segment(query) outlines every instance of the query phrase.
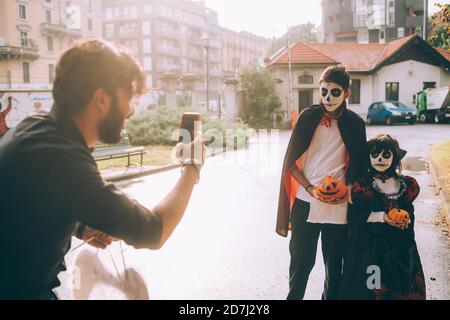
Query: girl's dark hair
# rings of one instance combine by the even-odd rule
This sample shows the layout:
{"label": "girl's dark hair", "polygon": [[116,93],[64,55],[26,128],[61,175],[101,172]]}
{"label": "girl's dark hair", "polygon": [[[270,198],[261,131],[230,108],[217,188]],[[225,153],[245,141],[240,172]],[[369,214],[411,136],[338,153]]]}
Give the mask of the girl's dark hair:
{"label": "girl's dark hair", "polygon": [[106,42],[99,40],[88,40],[90,41],[77,42],[62,55],[57,65],[55,79],[53,89],[53,96],[56,107],[71,115],[77,114],[84,110],[94,93],[98,89],[103,89],[112,96],[115,96],[117,88],[122,88],[128,90],[134,96],[143,94],[145,90],[145,75],[139,63],[129,51],[123,48],[117,48]]}
{"label": "girl's dark hair", "polygon": [[344,90],[348,90],[350,86],[351,77],[344,67],[342,66],[330,66],[325,69],[320,78],[319,84],[320,83],[324,81],[327,82],[332,82],[337,84],[341,86]]}
{"label": "girl's dark hair", "polygon": [[393,161],[391,167],[388,171],[388,173],[394,174],[398,171],[400,174],[402,170],[401,160],[402,160],[406,154],[406,151],[401,149],[397,140],[391,136],[386,134],[379,134],[371,138],[368,142],[368,148],[369,154],[374,153],[379,153],[384,150],[387,151],[391,151],[393,155]]}

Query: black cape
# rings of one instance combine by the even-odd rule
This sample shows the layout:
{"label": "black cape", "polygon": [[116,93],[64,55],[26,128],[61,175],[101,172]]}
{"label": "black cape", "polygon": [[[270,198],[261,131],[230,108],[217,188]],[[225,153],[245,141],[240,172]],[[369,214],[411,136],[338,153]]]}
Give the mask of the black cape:
{"label": "black cape", "polygon": [[[295,126],[287,149],[284,161],[281,179],[276,228],[276,232],[283,237],[287,237],[289,228],[290,216],[293,203],[295,199],[298,188],[298,184],[292,176],[290,170],[292,167],[309,147],[316,129],[324,116],[324,112],[319,105],[313,105],[305,110],[301,113]],[[342,115],[338,120],[338,124],[339,130],[348,154],[348,162],[346,176],[347,182],[351,183],[359,179],[366,173],[368,166],[368,159],[367,144],[365,124],[361,117],[351,110],[345,109]]]}

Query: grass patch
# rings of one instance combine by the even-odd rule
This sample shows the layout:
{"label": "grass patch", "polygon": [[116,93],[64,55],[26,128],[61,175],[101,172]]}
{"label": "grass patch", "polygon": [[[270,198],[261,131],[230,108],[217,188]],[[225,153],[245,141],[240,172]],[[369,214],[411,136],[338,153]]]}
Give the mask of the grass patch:
{"label": "grass patch", "polygon": [[[169,164],[171,163],[171,153],[173,147],[169,146],[145,146],[146,152],[143,158],[143,166],[159,166]],[[128,158],[122,158],[118,159],[106,160],[97,162],[99,170],[104,170],[127,167],[128,163]],[[131,156],[131,165],[135,164],[140,165],[140,156]]]}
{"label": "grass patch", "polygon": [[450,141],[435,145],[431,149],[431,154],[434,166],[436,167],[438,177],[446,199],[450,200]]}

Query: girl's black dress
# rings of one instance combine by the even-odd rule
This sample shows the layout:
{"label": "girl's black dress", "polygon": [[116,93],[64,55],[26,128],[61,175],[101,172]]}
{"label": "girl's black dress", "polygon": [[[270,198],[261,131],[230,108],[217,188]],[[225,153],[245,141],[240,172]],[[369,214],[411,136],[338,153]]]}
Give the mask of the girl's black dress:
{"label": "girl's black dress", "polygon": [[[380,190],[372,177],[368,177],[354,184],[352,196],[355,208],[349,216],[350,231],[349,246],[344,263],[344,268],[340,294],[340,299],[389,300],[424,300],[426,296],[426,290],[424,276],[420,259],[415,240],[414,227],[415,219],[413,202],[417,197],[420,191],[420,187],[414,178],[406,176],[398,176],[401,187],[397,194],[387,195]],[[392,208],[399,208],[407,211],[412,219],[408,229],[402,230],[385,223],[368,223],[367,220],[371,212],[387,212]],[[377,283],[376,279],[377,269],[379,272],[381,283]]]}

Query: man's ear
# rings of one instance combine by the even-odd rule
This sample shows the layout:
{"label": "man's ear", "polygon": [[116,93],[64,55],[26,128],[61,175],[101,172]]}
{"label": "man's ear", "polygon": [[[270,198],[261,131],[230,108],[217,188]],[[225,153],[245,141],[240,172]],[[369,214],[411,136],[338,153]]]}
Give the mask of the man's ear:
{"label": "man's ear", "polygon": [[349,89],[345,91],[345,100],[346,100],[350,97],[352,93],[350,89]]}
{"label": "man's ear", "polygon": [[96,108],[99,112],[101,115],[105,115],[110,112],[109,111],[111,107],[112,99],[110,95],[103,89],[96,89],[98,90],[94,91],[93,98],[93,102]]}

